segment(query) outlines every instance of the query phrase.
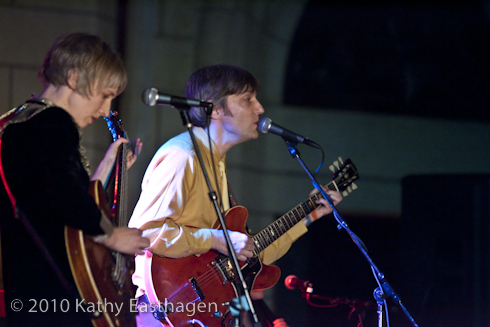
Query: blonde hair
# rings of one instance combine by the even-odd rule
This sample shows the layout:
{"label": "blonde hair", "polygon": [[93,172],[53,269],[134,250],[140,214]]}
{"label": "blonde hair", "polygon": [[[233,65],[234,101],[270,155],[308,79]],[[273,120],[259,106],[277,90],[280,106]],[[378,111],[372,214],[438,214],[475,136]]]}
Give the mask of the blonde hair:
{"label": "blonde hair", "polygon": [[50,84],[57,86],[68,85],[68,81],[71,75],[75,72],[77,76],[76,91],[85,96],[91,96],[96,88],[99,92],[106,87],[117,88],[117,94],[119,94],[125,89],[127,82],[127,75],[122,60],[119,55],[114,52],[109,45],[96,36],[84,33],[69,33],[61,36],[54,41],[46,56],[37,76],[40,81],[46,86]]}

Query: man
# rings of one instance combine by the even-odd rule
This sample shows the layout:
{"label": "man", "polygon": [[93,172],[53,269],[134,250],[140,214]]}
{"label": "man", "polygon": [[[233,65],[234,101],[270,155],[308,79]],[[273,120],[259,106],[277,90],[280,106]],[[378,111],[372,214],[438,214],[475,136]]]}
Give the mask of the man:
{"label": "man", "polygon": [[[141,194],[130,221],[129,226],[144,230],[143,234],[151,240],[150,253],[171,258],[178,258],[206,253],[211,249],[226,255],[228,251],[222,230],[215,229],[217,225],[217,215],[208,195],[208,189],[188,133],[186,132],[171,139],[158,150],[148,167],[143,179]],[[186,97],[210,101],[215,104],[207,127],[207,113],[202,108],[191,108],[190,115],[194,126],[193,128],[201,154],[213,188],[217,192],[220,208],[223,212],[231,207],[226,179],[225,162],[226,153],[234,146],[258,137],[257,126],[260,114],[264,113],[264,109],[256,97],[259,87],[255,78],[247,71],[237,67],[225,65],[217,65],[203,68],[195,72],[190,78],[187,85]],[[264,264],[269,264],[284,255],[294,241],[307,231],[306,226],[319,217],[332,212],[331,208],[323,198],[321,206],[279,238],[262,252],[260,256]],[[254,245],[249,235],[236,231],[228,231],[238,259],[242,261],[253,256]],[[150,292],[148,288],[148,271],[145,262],[147,256],[137,256],[133,281],[138,287],[137,297],[141,297]],[[335,204],[341,201],[341,193],[328,191]],[[209,145],[208,134],[211,141]]]}
{"label": "man", "polygon": [[[80,130],[92,123],[101,116],[108,116],[112,100],[123,91],[126,85],[126,73],[121,60],[108,45],[95,36],[82,33],[65,34],[56,39],[46,56],[38,75],[44,86],[42,93],[29,99],[25,104],[0,117],[0,174],[3,182],[0,191],[0,211],[3,266],[8,326],[35,326],[41,324],[48,326],[92,326],[89,317],[77,303],[77,294],[67,257],[64,238],[64,225],[80,229],[95,241],[113,250],[128,254],[142,254],[149,243],[139,230],[126,227],[113,227],[108,218],[104,216],[88,193],[89,185],[88,165],[80,144]],[[105,181],[112,167],[119,146],[130,141],[121,139],[111,145],[93,178]],[[44,243],[46,251],[41,250],[40,242]]]}

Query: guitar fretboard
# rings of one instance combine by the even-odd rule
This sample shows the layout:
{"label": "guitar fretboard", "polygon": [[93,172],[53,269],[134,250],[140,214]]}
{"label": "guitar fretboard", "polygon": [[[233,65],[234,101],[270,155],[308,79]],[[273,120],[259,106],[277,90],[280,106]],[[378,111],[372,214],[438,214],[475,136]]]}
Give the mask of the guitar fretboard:
{"label": "guitar fretboard", "polygon": [[[254,236],[253,237],[253,241],[255,245],[254,255],[257,255],[294,226],[304,218],[316,208],[320,205],[315,202],[319,199],[324,197],[319,193],[317,193],[310,197],[300,204],[295,207],[285,214],[266,227]],[[331,181],[326,187],[330,190],[336,190],[335,181]]]}
{"label": "guitar fretboard", "polygon": [[[119,149],[115,165],[116,173],[115,171],[113,209],[113,223],[117,226],[128,226],[129,218],[126,205],[127,193],[127,165],[128,151],[132,151],[136,153],[132,143],[133,142],[123,144]],[[128,263],[126,255],[119,252],[113,252],[113,256],[115,259],[115,263],[112,269],[112,280],[122,287],[128,273]],[[117,112],[111,112],[110,116],[105,118],[110,132],[111,132],[114,143],[119,137],[123,137],[129,140],[121,121],[118,117]]]}

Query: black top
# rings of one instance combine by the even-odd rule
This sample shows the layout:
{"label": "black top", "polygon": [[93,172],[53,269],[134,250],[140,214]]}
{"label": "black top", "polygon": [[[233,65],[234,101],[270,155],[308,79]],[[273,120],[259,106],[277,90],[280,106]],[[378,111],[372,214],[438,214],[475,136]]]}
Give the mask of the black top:
{"label": "black top", "polygon": [[[25,122],[9,125],[3,133],[1,147],[2,162],[7,182],[18,204],[51,253],[56,264],[71,284],[74,293],[78,295],[71,273],[66,253],[64,239],[64,226],[68,225],[80,229],[87,235],[103,234],[100,224],[101,214],[88,192],[89,177],[82,164],[79,150],[79,133],[71,116],[61,108],[53,107],[45,110]],[[91,326],[90,322],[77,305],[76,296],[70,296],[23,225],[14,216],[11,204],[4,188],[0,182],[0,222],[3,263],[3,273],[8,326],[83,326]],[[23,309],[15,313],[10,305],[15,298],[23,302]],[[63,313],[69,307],[70,313]]]}

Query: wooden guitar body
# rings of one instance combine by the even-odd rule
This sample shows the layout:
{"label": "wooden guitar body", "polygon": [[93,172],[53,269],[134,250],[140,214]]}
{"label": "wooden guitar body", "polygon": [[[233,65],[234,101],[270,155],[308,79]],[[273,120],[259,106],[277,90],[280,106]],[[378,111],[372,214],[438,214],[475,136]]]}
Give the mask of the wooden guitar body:
{"label": "wooden guitar body", "polygon": [[[89,238],[83,235],[82,231],[66,226],[65,231],[66,245],[70,264],[80,295],[86,305],[85,308],[87,312],[92,312],[92,308],[97,309],[93,313],[92,324],[96,327],[102,327],[125,326],[131,327],[136,326],[135,316],[136,312],[135,307],[131,308],[131,299],[134,295],[134,288],[129,277],[122,285],[112,277],[114,270],[114,258],[111,252],[106,247],[96,243]],[[131,276],[131,272],[127,272],[127,276]]]}
{"label": "wooden guitar body", "polygon": [[[92,323],[96,327],[136,327],[135,316],[137,312],[136,303],[134,296],[136,289],[132,283],[131,276],[134,270],[134,258],[111,250],[95,242],[91,238],[84,236],[82,231],[65,225],[65,244],[72,274],[81,298],[86,305],[86,311],[93,313]],[[132,144],[121,146],[118,150],[114,173],[114,197],[112,210],[109,210],[109,203],[106,191],[99,180],[91,182],[89,193],[99,208],[112,222],[114,226],[127,226],[128,218],[127,211],[125,207],[127,178],[126,171],[127,151],[131,148]],[[111,112],[110,116],[105,118],[115,141],[120,137],[127,137],[121,122],[116,112]]]}
{"label": "wooden guitar body", "polygon": [[[131,260],[123,260],[125,264],[116,263],[115,254],[106,247],[95,242],[91,238],[84,236],[82,231],[65,225],[65,241],[67,253],[71,269],[80,297],[84,301],[87,312],[93,312],[92,324],[96,327],[126,326],[131,327],[136,326],[135,316],[137,312],[135,308],[131,308],[131,300],[134,296],[135,290],[131,280],[132,268]],[[101,210],[107,214],[108,210],[105,206],[105,192],[100,181],[91,182],[90,193]],[[94,312],[93,308],[100,309]]]}

